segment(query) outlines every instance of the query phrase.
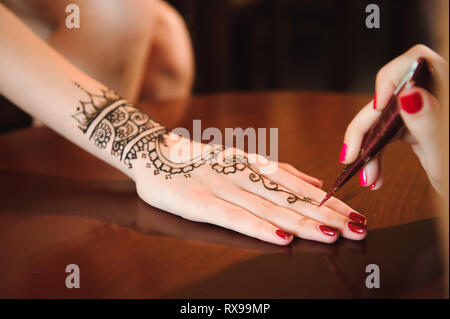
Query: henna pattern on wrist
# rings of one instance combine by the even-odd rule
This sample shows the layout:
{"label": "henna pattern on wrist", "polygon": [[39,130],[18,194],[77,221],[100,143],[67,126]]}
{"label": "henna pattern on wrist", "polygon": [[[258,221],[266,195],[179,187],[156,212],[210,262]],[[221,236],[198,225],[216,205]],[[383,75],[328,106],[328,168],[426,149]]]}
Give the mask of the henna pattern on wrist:
{"label": "henna pattern on wrist", "polygon": [[78,84],[74,82],[77,87],[84,91],[87,96],[86,100],[80,100],[76,112],[72,117],[78,121],[78,126],[99,149],[105,149],[125,163],[129,168],[133,167],[133,161],[137,159],[140,152],[142,158],[148,160],[145,167],[153,169],[154,176],[164,172],[166,179],[171,179],[173,175],[183,174],[185,178],[191,177],[190,172],[207,163],[218,173],[228,175],[248,169],[250,182],[261,183],[265,189],[284,193],[288,195],[287,202],[291,204],[301,200],[316,206],[320,205],[307,197],[297,195],[281,187],[258,172],[248,161],[248,157],[235,155],[225,157],[225,146],[217,147],[187,161],[183,162],[173,162],[165,156],[162,148],[167,146],[166,140],[170,131],[155,121],[148,115],[118,96],[115,92],[109,89],[101,89],[99,94],[91,93]]}
{"label": "henna pattern on wrist", "polygon": [[101,94],[94,94],[82,88],[79,84],[75,83],[75,85],[84,91],[89,99],[85,100],[80,100],[77,109],[77,113],[72,116],[78,121],[80,129],[94,142],[96,146],[102,149],[109,149],[111,154],[118,157],[130,168],[132,168],[132,161],[137,158],[137,153],[143,150],[146,145],[151,141],[167,133],[167,129],[152,119],[146,114],[118,96],[114,91],[107,89],[101,89]]}

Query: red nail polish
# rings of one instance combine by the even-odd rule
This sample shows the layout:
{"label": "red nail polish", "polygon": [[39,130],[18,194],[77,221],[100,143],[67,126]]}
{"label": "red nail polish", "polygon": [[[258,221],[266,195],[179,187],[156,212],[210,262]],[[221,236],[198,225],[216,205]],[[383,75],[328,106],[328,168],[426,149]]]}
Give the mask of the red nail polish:
{"label": "red nail polish", "polygon": [[365,216],[362,215],[355,212],[350,212],[349,217],[349,218],[355,222],[359,223],[360,224],[364,224],[366,220]]}
{"label": "red nail polish", "polygon": [[365,186],[367,183],[367,178],[366,174],[364,170],[360,170],[359,172],[360,184],[361,186]]}
{"label": "red nail polish", "polygon": [[420,111],[421,110],[423,106],[423,102],[422,97],[419,92],[414,92],[414,93],[407,95],[402,96],[400,99],[400,103],[403,110],[410,114],[416,113]]}
{"label": "red nail polish", "polygon": [[377,95],[375,92],[373,100],[373,109],[377,110],[376,109]]}
{"label": "red nail polish", "polygon": [[371,189],[372,191],[375,187],[376,186],[375,183],[369,186],[370,191]]}
{"label": "red nail polish", "polygon": [[356,223],[351,221],[347,223],[348,228],[353,232],[360,234],[362,234],[366,231],[366,227],[365,226],[358,223]]}
{"label": "red nail polish", "polygon": [[320,225],[319,227],[320,231],[326,235],[331,236],[335,236],[338,232],[338,230],[332,227],[324,225]]}
{"label": "red nail polish", "polygon": [[343,144],[341,151],[339,160],[341,161],[339,162],[344,162],[345,160],[347,148],[347,145],[345,144]]}
{"label": "red nail polish", "polygon": [[276,234],[280,237],[286,240],[289,239],[290,235],[287,233],[281,230],[276,230]]}

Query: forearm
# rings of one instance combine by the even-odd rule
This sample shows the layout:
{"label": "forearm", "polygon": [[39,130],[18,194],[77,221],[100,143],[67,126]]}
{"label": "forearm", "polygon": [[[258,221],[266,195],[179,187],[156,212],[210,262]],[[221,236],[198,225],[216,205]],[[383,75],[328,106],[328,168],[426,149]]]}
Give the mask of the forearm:
{"label": "forearm", "polygon": [[31,115],[39,119],[54,130],[79,146],[112,165],[134,178],[130,158],[133,147],[147,135],[165,129],[109,90],[105,86],[86,75],[74,66],[39,38],[8,10],[0,3],[0,93]]}

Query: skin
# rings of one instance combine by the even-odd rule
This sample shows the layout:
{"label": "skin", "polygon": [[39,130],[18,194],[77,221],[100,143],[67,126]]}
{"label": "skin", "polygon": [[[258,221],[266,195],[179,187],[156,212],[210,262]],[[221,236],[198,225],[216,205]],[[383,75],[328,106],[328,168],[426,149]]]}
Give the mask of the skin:
{"label": "skin", "polygon": [[[378,118],[398,84],[408,69],[417,58],[424,57],[431,66],[439,89],[448,89],[448,63],[436,53],[424,45],[416,45],[402,55],[385,65],[378,73],[376,79],[376,105],[374,109],[374,100],[370,101],[357,115],[348,126],[345,135],[344,142],[347,146],[345,159],[343,163],[347,164],[353,162],[358,156],[364,135]],[[410,114],[401,108],[400,113],[407,128],[407,132],[398,138],[409,144],[425,170],[432,185],[439,193],[442,189],[443,178],[442,171],[442,159],[441,142],[442,136],[441,119],[442,107],[436,97],[425,89],[414,87],[402,92],[398,98],[398,105],[402,108],[402,97],[417,93],[421,96],[423,103],[422,109],[416,113]],[[361,174],[365,174],[367,181],[364,186],[369,187],[373,190],[381,189],[383,182],[381,162],[382,152],[363,167]]]}
{"label": "skin", "polygon": [[[276,235],[276,231],[280,229],[297,237],[307,239],[329,243],[335,242],[339,236],[327,236],[319,230],[319,225],[328,225],[338,229],[343,237],[355,240],[363,239],[367,233],[358,234],[349,230],[346,224],[350,221],[348,215],[353,209],[335,198],[331,199],[327,206],[321,208],[302,201],[297,201],[292,204],[288,203],[286,193],[267,190],[261,182],[255,183],[248,178],[252,171],[248,168],[230,175],[218,174],[208,165],[204,165],[191,172],[188,179],[181,176],[174,176],[162,189],[159,184],[164,181],[164,176],[157,175],[156,179],[153,170],[145,168],[143,164],[137,164],[136,168],[139,172],[136,176],[137,191],[140,197],[149,204],[173,213],[189,220],[214,224],[237,231],[243,234],[276,244],[283,245],[290,243],[293,236],[283,239]],[[306,196],[317,202],[321,200],[326,193],[320,188],[320,181],[299,171],[287,164],[280,163],[277,170],[274,174],[262,175],[266,182],[273,182],[278,184],[280,188],[287,190],[301,197]],[[257,163],[252,164],[252,168],[258,169],[265,165],[269,165],[266,160],[259,157]],[[188,141],[181,138],[173,138],[178,143],[200,144]],[[236,149],[227,149],[226,154],[236,154]],[[170,142],[165,153],[168,154],[174,142]]]}
{"label": "skin", "polygon": [[[144,101],[148,102],[185,97],[190,94],[194,76],[194,63],[192,45],[183,19],[168,3],[158,0],[133,0],[133,5],[124,0],[2,0],[7,7],[25,22],[51,46],[84,72],[108,86],[128,100],[135,103]],[[73,3],[80,7],[80,29],[68,29],[64,23],[68,14],[65,10],[66,6]],[[91,48],[95,42],[95,49]]]}
{"label": "skin", "polygon": [[[102,108],[115,106],[119,99],[102,83],[89,75],[63,55],[38,37],[18,18],[0,3],[0,93],[24,110],[75,144],[128,175],[136,184],[137,193],[144,202],[190,220],[218,225],[264,241],[280,245],[288,245],[294,236],[329,243],[335,242],[340,235],[353,240],[360,240],[366,237],[366,231],[359,233],[351,231],[348,225],[350,213],[356,211],[334,197],[322,207],[300,200],[290,203],[286,200],[290,196],[307,197],[316,202],[320,201],[325,194],[318,179],[307,175],[287,164],[279,164],[275,173],[264,175],[260,172],[261,166],[268,161],[256,155],[257,161],[230,174],[217,172],[209,162],[190,171],[188,176],[173,174],[168,178],[167,174],[157,173],[154,164],[149,165],[147,149],[153,150],[150,143],[146,144],[131,163],[126,163],[120,156],[111,154],[112,140],[105,141],[95,125],[93,138],[77,123],[82,101],[89,101],[89,94],[95,94],[97,101],[106,92],[112,97],[104,100]],[[177,164],[171,155],[173,148],[181,144],[193,149],[207,150],[209,146],[185,139],[162,129],[153,140],[166,139],[160,148],[169,166]],[[319,225],[330,225],[338,230],[332,237],[320,231]],[[145,111],[140,110],[131,103],[124,101],[128,109],[145,117]],[[221,156],[240,153],[232,148],[220,152]],[[108,118],[99,112],[93,117],[100,122]],[[110,51],[104,54],[116,55],[116,47],[112,46]],[[289,234],[284,238],[276,233],[279,229]],[[267,185],[276,186],[278,191],[271,190]],[[152,122],[154,126],[164,128],[158,123]],[[250,177],[260,177],[256,182]],[[251,158],[246,154],[239,154],[244,157]],[[118,60],[123,59],[120,52]],[[120,131],[114,131],[116,137]]]}

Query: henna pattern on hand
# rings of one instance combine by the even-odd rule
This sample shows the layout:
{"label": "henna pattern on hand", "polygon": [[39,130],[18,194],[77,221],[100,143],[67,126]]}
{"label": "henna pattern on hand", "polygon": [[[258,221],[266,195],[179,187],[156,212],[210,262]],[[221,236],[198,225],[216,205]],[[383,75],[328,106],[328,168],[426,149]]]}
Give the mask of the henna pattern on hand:
{"label": "henna pattern on hand", "polygon": [[138,153],[141,153],[141,158],[148,160],[145,167],[153,169],[154,176],[163,172],[166,179],[171,179],[173,175],[182,174],[186,178],[191,177],[190,172],[207,163],[218,173],[227,175],[249,169],[249,181],[256,183],[261,183],[265,189],[284,193],[288,195],[287,202],[291,204],[301,200],[316,206],[320,205],[307,197],[297,195],[281,187],[276,183],[268,179],[261,174],[248,162],[248,158],[244,156],[225,156],[225,146],[217,147],[187,161],[175,163],[165,156],[162,148],[167,146],[166,139],[169,132],[166,128],[155,121],[148,115],[118,96],[114,91],[107,89],[102,89],[100,94],[91,93],[78,84],[73,83],[87,94],[87,100],[80,100],[75,114],[71,116],[78,121],[78,126],[99,149],[108,149],[111,154],[117,157],[131,169],[133,161],[138,158]]}
{"label": "henna pattern on hand", "polygon": [[246,169],[250,170],[249,178],[252,182],[256,183],[261,182],[264,188],[271,191],[275,191],[284,193],[288,195],[287,199],[286,199],[289,204],[292,204],[298,201],[302,201],[319,207],[319,203],[313,201],[308,197],[300,196],[282,188],[276,183],[270,180],[265,177],[260,173],[248,162],[248,158],[244,156],[237,156],[233,155],[225,158],[223,162],[225,164],[214,163],[211,165],[214,170],[219,173],[228,174],[232,174],[238,171],[243,171]]}

